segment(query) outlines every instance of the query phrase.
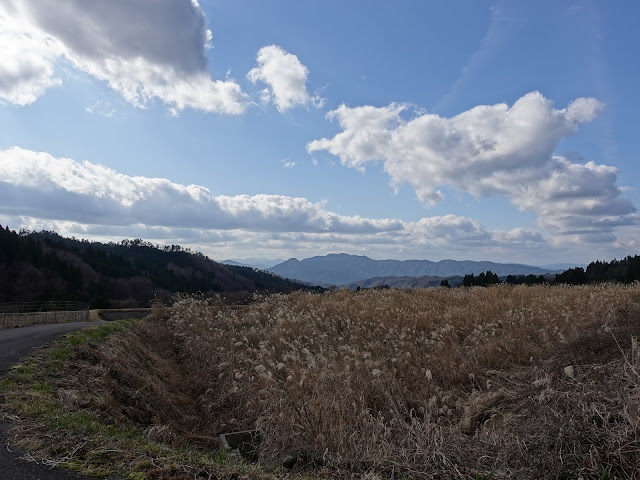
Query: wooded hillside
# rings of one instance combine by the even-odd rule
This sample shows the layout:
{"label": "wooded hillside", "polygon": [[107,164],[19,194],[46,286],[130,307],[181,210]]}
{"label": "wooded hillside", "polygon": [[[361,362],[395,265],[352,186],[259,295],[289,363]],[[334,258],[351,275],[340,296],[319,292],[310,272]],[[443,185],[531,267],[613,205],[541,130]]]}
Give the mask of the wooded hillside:
{"label": "wooded hillside", "polygon": [[230,269],[197,252],[175,245],[160,247],[139,239],[106,244],[62,237],[54,232],[16,232],[0,226],[0,302],[44,300],[73,300],[87,302],[94,308],[114,308],[145,307],[156,297],[167,300],[176,293],[201,293],[206,296],[219,294],[231,300],[239,300],[257,292],[286,292],[307,288],[304,284],[283,279],[272,274],[251,269]]}

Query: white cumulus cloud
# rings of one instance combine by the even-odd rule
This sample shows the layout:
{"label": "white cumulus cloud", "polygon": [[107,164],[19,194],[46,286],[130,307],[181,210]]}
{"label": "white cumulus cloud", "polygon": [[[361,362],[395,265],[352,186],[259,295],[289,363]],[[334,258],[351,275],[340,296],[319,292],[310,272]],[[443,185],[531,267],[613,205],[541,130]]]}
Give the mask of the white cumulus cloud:
{"label": "white cumulus cloud", "polygon": [[294,107],[307,105],[311,103],[318,106],[322,106],[322,100],[316,96],[312,96],[307,92],[306,84],[309,74],[308,68],[302,64],[296,55],[289,53],[277,45],[270,45],[260,49],[257,54],[257,66],[250,70],[247,76],[253,83],[262,82],[268,86],[261,92],[264,103],[273,102],[281,113]]}
{"label": "white cumulus cloud", "polygon": [[88,223],[104,223],[112,225],[127,225],[141,223],[146,225],[212,229],[225,229],[248,228],[261,231],[343,232],[358,233],[401,230],[401,221],[367,219],[356,216],[344,216],[327,211],[320,205],[303,198],[262,194],[258,195],[216,196],[207,188],[196,185],[181,185],[162,178],[134,177],[124,175],[104,166],[65,158],[58,158],[44,152],[36,152],[15,147],[0,152],[0,207],[5,213]]}
{"label": "white cumulus cloud", "polygon": [[203,186],[178,184],[166,179],[128,176],[101,165],[53,156],[47,153],[13,147],[0,152],[0,220],[14,228],[38,228],[53,229],[66,234],[100,239],[137,236],[152,240],[167,238],[211,252],[213,244],[227,249],[231,243],[238,249],[271,251],[281,255],[286,251],[312,253],[338,251],[385,252],[389,256],[407,255],[418,256],[447,254],[465,258],[476,251],[486,259],[493,251],[498,255],[515,248],[522,252],[532,252],[549,244],[537,231],[522,229],[508,231],[490,230],[474,220],[453,215],[431,217],[412,222],[395,219],[374,219],[351,215],[341,215],[326,209],[322,203],[314,203],[305,198],[266,194],[225,196],[215,194]]}
{"label": "white cumulus cloud", "polygon": [[393,185],[409,184],[426,205],[434,205],[444,197],[438,187],[449,186],[476,196],[503,195],[522,210],[530,210],[536,213],[541,227],[554,234],[591,236],[601,238],[603,234],[611,235],[612,227],[639,223],[633,204],[622,196],[615,168],[590,162],[582,163],[553,155],[558,142],[576,132],[580,124],[591,121],[603,109],[603,103],[593,98],[579,98],[563,109],[555,109],[552,102],[537,92],[530,92],[519,99],[511,106],[504,104],[478,106],[449,119],[425,112],[406,120],[403,115],[409,108],[408,104],[392,104],[386,107],[365,106],[352,108],[343,105],[328,114],[328,118],[337,121],[342,131],[330,139],[324,138],[310,142],[307,147],[309,153],[324,150],[338,157],[343,165],[363,170],[368,164],[381,162]]}
{"label": "white cumulus cloud", "polygon": [[29,23],[18,15],[12,3],[6,4],[2,3],[0,7],[0,98],[13,104],[23,106],[33,102],[44,93],[47,88],[61,84],[61,80],[55,76],[55,61],[62,53],[62,48],[56,41],[41,32],[31,29]]}
{"label": "white cumulus cloud", "polygon": [[0,38],[2,62],[0,68],[0,97],[14,104],[23,105],[33,102],[50,86],[61,83],[55,76],[55,66],[62,60],[106,83],[135,106],[142,107],[157,98],[175,110],[191,108],[209,112],[237,114],[245,110],[249,98],[234,80],[212,80],[209,74],[205,51],[211,39],[203,14],[197,3],[190,0],[157,0],[152,3],[133,0],[112,0],[105,2],[78,0],[6,0],[0,7]]}

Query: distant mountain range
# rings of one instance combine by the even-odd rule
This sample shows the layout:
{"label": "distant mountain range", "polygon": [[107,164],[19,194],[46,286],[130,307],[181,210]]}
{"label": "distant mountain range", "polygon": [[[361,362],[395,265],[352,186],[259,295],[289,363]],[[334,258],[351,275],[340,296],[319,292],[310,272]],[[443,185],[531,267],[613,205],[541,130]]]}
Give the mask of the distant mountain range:
{"label": "distant mountain range", "polygon": [[532,266],[517,264],[504,264],[485,261],[467,261],[443,260],[435,262],[427,260],[376,260],[363,256],[358,256],[341,253],[322,256],[317,256],[301,260],[293,258],[272,267],[267,270],[283,277],[323,286],[333,285],[340,286],[375,278],[380,283],[380,277],[437,277],[444,278],[469,274],[477,274],[490,270],[499,276],[516,275],[541,275],[558,273],[563,270],[553,270]]}
{"label": "distant mountain range", "polygon": [[247,258],[243,259],[231,259],[223,260],[219,262],[226,265],[241,266],[245,266],[265,270],[283,262],[283,260],[279,259],[251,258]]}
{"label": "distant mountain range", "polygon": [[556,264],[542,265],[538,265],[538,267],[555,271],[564,271],[569,269],[578,267],[582,268],[586,268],[588,264],[568,263],[554,263]]}

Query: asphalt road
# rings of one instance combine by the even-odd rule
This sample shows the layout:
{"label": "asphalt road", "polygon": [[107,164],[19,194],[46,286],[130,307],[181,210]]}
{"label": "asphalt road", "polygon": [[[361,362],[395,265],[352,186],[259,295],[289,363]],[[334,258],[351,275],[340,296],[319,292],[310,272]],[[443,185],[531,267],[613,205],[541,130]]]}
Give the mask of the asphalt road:
{"label": "asphalt road", "polygon": [[[102,322],[78,322],[72,323],[38,325],[0,330],[0,377],[5,376],[10,368],[22,359],[33,353],[35,349],[39,348],[57,339],[64,334],[90,326],[94,326]],[[0,480],[86,480],[90,477],[81,476],[69,471],[55,468],[53,469],[45,465],[21,459],[27,455],[10,444],[7,435],[7,431],[10,425],[8,422],[0,422]],[[111,480],[117,480],[113,476]]]}

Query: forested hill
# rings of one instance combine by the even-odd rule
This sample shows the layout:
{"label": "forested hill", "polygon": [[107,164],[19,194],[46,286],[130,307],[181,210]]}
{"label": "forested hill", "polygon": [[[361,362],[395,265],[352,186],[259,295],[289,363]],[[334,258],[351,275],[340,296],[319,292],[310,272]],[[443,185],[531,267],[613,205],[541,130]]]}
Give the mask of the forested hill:
{"label": "forested hill", "polygon": [[598,260],[589,264],[586,269],[579,267],[569,269],[556,276],[555,282],[579,285],[583,284],[609,282],[626,283],[632,283],[636,281],[640,281],[640,256],[636,255],[634,256],[628,256],[620,260],[615,259],[610,262],[602,261]]}
{"label": "forested hill", "polygon": [[207,296],[220,294],[231,300],[244,298],[256,292],[288,292],[309,287],[298,282],[283,279],[274,275],[252,269],[230,269],[201,254],[176,245],[160,247],[139,239],[108,244],[65,238],[53,232],[16,232],[0,226],[0,302],[46,300],[72,300],[88,302],[92,308],[113,308],[146,307],[156,296],[167,301],[176,293],[201,293]]}

